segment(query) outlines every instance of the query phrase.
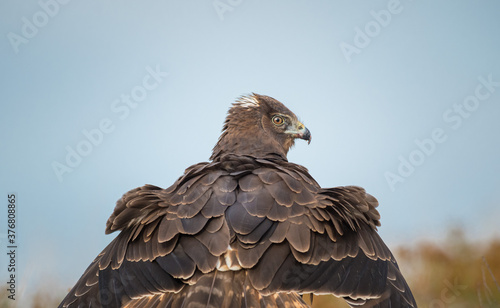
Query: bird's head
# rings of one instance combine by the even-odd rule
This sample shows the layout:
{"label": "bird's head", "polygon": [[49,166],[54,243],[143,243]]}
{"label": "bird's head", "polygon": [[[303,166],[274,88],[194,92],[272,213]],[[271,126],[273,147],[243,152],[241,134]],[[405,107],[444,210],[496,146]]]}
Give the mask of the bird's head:
{"label": "bird's head", "polygon": [[263,157],[271,155],[277,155],[285,159],[288,152],[297,138],[307,140],[310,144],[311,138],[310,131],[298,120],[296,115],[280,102],[271,97],[257,94],[240,97],[229,110],[220,138],[213,150],[212,161],[225,154],[230,154],[249,155],[257,157]]}

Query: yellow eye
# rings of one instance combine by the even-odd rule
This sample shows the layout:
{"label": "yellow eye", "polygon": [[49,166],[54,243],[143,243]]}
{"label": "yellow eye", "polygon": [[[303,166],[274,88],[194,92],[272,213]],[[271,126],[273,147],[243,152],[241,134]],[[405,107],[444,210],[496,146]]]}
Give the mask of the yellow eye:
{"label": "yellow eye", "polygon": [[278,125],[276,126],[280,126],[284,124],[285,122],[284,118],[281,116],[274,116],[272,119],[273,124]]}

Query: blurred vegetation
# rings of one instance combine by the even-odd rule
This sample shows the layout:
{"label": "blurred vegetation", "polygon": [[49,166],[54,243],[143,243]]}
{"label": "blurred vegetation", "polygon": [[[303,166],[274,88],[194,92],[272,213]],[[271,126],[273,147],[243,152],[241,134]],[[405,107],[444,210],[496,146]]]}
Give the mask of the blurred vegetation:
{"label": "blurred vegetation", "polygon": [[500,272],[500,238],[495,238],[487,242],[475,242],[466,238],[463,231],[459,229],[454,229],[449,232],[446,240],[441,243],[422,242],[415,246],[401,247],[394,251],[399,264],[407,280],[420,307],[462,307],[473,308],[500,307],[500,288],[499,284]]}
{"label": "blurred vegetation", "polygon": [[[392,249],[401,269],[411,288],[420,308],[450,307],[455,308],[481,308],[500,307],[500,238],[496,238],[486,242],[468,241],[461,230],[452,230],[443,242],[433,242],[425,241]],[[44,286],[33,296],[31,308],[39,308],[56,307],[65,295],[42,291],[49,286]],[[314,296],[312,306],[314,308],[350,307],[343,300],[330,296]],[[8,300],[6,290],[0,290],[0,308],[8,308],[15,307],[12,300]],[[306,302],[310,303],[310,295],[304,295]]]}

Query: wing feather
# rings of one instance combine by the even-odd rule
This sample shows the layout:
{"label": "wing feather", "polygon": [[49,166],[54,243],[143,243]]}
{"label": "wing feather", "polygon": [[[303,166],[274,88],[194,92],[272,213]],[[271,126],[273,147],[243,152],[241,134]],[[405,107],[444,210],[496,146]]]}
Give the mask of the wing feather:
{"label": "wing feather", "polygon": [[412,294],[391,253],[375,231],[379,224],[378,201],[359,187],[351,186],[322,189],[303,167],[280,160],[263,158],[256,159],[246,156],[229,156],[224,163],[202,163],[188,168],[183,176],[167,189],[146,185],[126,193],[118,202],[106,225],[106,234],[121,229],[119,234],[92,263],[59,307],[81,306],[126,307],[182,307],[196,303],[208,307],[256,307],[281,306],[306,307],[298,293],[332,294],[345,298],[350,305],[363,305],[381,307],[416,307]]}

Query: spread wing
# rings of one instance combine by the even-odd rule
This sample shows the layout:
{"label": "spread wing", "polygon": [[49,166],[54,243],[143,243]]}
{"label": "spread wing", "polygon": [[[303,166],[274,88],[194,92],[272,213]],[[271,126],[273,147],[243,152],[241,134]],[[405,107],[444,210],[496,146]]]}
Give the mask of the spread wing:
{"label": "spread wing", "polygon": [[352,306],[389,307],[416,307],[412,294],[400,272],[393,256],[376,232],[379,216],[376,210],[377,200],[358,187],[344,187],[321,189],[303,167],[285,162],[239,156],[223,163],[198,164],[188,169],[183,177],[166,190],[149,185],[130,191],[119,200],[113,214],[108,221],[106,232],[122,231],[95,260],[63,301],[59,307],[183,307],[187,306],[214,307],[307,307],[298,294],[302,293],[331,294],[345,298]]}

